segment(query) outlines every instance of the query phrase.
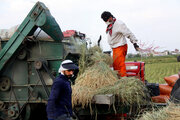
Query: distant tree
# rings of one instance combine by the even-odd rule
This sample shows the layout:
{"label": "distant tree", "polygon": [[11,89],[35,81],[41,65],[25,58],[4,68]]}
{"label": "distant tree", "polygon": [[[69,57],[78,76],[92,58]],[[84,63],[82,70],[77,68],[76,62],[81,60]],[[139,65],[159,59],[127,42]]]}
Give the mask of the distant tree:
{"label": "distant tree", "polygon": [[135,57],[141,57],[141,55],[139,53],[134,56]]}
{"label": "distant tree", "polygon": [[128,58],[133,58],[134,57],[132,53],[128,53],[127,57],[128,55]]}

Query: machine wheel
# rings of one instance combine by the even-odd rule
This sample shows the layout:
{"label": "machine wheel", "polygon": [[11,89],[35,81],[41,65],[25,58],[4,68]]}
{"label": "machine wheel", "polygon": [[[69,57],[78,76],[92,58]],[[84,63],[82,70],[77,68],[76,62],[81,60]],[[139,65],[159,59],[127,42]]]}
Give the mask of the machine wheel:
{"label": "machine wheel", "polygon": [[25,59],[27,54],[26,52],[27,51],[23,49],[23,50],[20,51],[18,57],[19,60],[21,60]]}
{"label": "machine wheel", "polygon": [[44,63],[47,67],[48,66],[48,62],[45,60],[39,60],[34,62],[34,67],[37,69],[41,69]]}
{"label": "machine wheel", "polygon": [[[14,115],[13,118],[11,116],[10,117],[8,113],[9,119],[10,119],[14,120],[12,119],[16,120],[30,120],[31,113],[31,109],[30,104],[24,104],[24,108],[23,106],[22,111],[20,109],[20,113],[19,113],[15,116],[17,116],[16,119]],[[10,112],[9,110],[8,112]],[[13,115],[13,114],[12,113],[12,115]]]}
{"label": "machine wheel", "polygon": [[18,118],[18,114],[19,115],[17,111],[13,110],[8,110],[8,117],[14,120]]}
{"label": "machine wheel", "polygon": [[39,70],[40,69],[42,68],[42,62],[40,61],[35,61],[34,63],[34,67]]}
{"label": "machine wheel", "polygon": [[13,120],[17,120],[17,119],[19,115],[19,111],[18,104],[16,104],[16,103],[8,107],[8,111],[7,112],[8,118]]}
{"label": "machine wheel", "polygon": [[10,86],[10,79],[7,77],[1,77],[0,80],[0,89],[1,91],[5,91],[9,90]]}
{"label": "machine wheel", "polygon": [[177,56],[177,62],[180,62],[180,56]]}

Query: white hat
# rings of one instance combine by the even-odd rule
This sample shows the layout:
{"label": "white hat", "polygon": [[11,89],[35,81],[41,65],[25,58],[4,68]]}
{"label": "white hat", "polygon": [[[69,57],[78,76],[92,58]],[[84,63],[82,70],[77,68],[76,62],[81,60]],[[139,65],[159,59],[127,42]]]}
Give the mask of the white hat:
{"label": "white hat", "polygon": [[77,67],[71,60],[64,60],[61,64],[59,69],[58,72],[61,73],[63,71],[67,70],[71,70],[72,69],[73,70],[78,69],[78,65]]}

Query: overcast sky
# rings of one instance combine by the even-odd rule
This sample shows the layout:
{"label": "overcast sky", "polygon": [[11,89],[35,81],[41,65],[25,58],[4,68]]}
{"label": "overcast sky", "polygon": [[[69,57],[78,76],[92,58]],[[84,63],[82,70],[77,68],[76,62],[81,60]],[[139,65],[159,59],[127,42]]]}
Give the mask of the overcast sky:
{"label": "overcast sky", "polygon": [[[100,35],[102,35],[101,47],[105,50],[111,50],[108,44],[105,32],[106,28],[106,24],[102,20],[100,17],[103,11],[109,11],[118,19],[122,20],[135,35],[140,42],[148,45],[152,44],[155,46],[160,46],[159,51],[166,50],[174,50],[175,48],[180,49],[180,0],[41,0],[49,9],[51,13],[55,18],[62,30],[63,31],[67,30],[72,29],[85,33],[91,39],[94,44],[96,43]],[[38,0],[0,0],[0,29],[8,29],[16,25],[21,23],[34,5]],[[128,40],[129,47],[128,52],[135,52],[135,51],[132,45]]]}

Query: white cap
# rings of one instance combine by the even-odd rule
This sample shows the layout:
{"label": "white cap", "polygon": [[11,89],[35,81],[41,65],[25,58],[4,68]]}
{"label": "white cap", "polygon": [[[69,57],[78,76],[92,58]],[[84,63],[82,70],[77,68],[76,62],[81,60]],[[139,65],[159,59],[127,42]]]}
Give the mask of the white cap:
{"label": "white cap", "polygon": [[64,60],[61,64],[59,69],[58,72],[61,73],[63,71],[72,69],[76,70],[74,69],[78,69],[78,65],[77,67],[71,60]]}

